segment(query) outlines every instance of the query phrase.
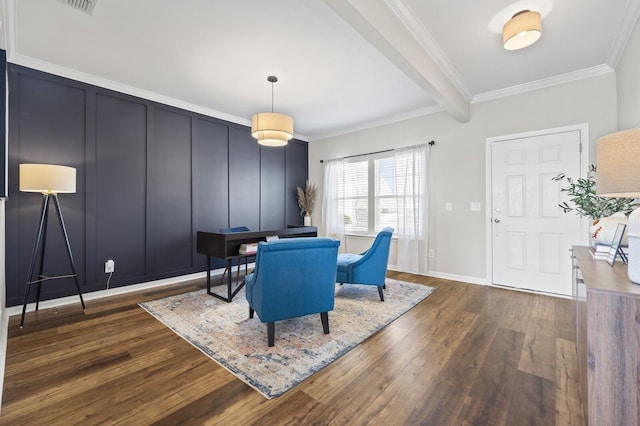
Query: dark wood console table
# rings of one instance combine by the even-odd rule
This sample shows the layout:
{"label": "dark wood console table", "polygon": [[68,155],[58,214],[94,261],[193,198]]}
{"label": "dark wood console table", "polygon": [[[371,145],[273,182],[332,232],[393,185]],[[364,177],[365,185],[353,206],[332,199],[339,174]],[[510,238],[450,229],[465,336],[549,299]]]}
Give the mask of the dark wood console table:
{"label": "dark wood console table", "polygon": [[[238,292],[243,287],[244,283],[240,284],[234,291],[232,288],[232,276],[231,271],[232,261],[238,258],[240,246],[245,243],[252,243],[266,240],[268,236],[277,236],[281,238],[304,237],[317,237],[317,227],[312,227],[297,226],[284,229],[276,230],[223,233],[197,231],[197,253],[204,254],[207,258],[207,293],[227,302],[231,302],[233,298]],[[219,295],[211,291],[211,257],[213,257],[226,260],[229,271],[227,285],[227,297]]]}
{"label": "dark wood console table", "polygon": [[573,294],[575,310],[576,340],[580,386],[584,410],[590,424],[599,425],[640,425],[640,285],[633,284],[628,278],[626,265],[617,261],[612,268],[606,261],[593,259],[587,247],[573,246],[574,273]]}

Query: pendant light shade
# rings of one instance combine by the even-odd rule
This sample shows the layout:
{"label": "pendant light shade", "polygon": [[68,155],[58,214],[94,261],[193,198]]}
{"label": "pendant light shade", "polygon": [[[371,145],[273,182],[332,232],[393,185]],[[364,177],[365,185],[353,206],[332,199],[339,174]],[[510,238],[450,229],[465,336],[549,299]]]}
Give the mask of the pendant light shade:
{"label": "pendant light shade", "polygon": [[269,112],[254,114],[252,117],[252,136],[257,139],[259,144],[267,146],[282,146],[287,145],[288,141],[293,137],[293,119],[285,114]]}
{"label": "pendant light shade", "polygon": [[278,81],[277,76],[270,76],[266,79],[272,84],[272,105],[271,112],[256,113],[252,117],[251,131],[252,137],[256,138],[260,145],[270,146],[274,147],[287,145],[288,141],[293,137],[293,119],[287,115],[273,112],[273,84]]}
{"label": "pendant light shade", "polygon": [[541,17],[540,13],[535,11],[524,10],[514,15],[503,27],[503,40],[504,48],[508,50],[517,50],[528,46],[536,42],[541,37]]}

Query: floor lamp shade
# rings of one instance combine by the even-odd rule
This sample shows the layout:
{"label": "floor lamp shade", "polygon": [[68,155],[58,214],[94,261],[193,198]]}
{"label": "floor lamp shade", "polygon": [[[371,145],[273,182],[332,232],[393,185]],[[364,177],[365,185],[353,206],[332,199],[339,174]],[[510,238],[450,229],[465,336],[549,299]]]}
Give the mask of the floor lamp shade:
{"label": "floor lamp shade", "polygon": [[68,193],[76,193],[76,169],[72,167],[47,164],[20,164],[19,169],[19,190],[23,192],[39,192],[45,194]]}
{"label": "floor lamp shade", "polygon": [[[614,133],[601,137],[597,142],[597,167],[596,190],[597,194],[606,197],[627,197],[631,198],[640,197],[640,129],[632,129]],[[629,245],[628,268],[629,279],[636,284],[640,284],[640,208],[636,208],[629,216],[627,232]]]}

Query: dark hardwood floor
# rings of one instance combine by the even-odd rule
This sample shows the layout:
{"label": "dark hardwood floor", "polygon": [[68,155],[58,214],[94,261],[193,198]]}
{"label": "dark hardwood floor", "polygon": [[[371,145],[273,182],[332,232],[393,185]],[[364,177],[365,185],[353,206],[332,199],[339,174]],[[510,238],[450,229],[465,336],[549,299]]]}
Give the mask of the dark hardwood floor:
{"label": "dark hardwood floor", "polygon": [[23,330],[19,328],[19,316],[11,317],[0,424],[14,425],[91,424],[243,424],[274,425],[278,424],[487,425],[583,425],[572,324],[572,306],[569,300],[406,274],[390,273],[391,277],[438,287],[437,291],[400,318],[283,396],[268,400],[186,342],[136,305],[140,302],[204,287],[203,280],[88,302],[85,314],[78,304],[28,314]]}

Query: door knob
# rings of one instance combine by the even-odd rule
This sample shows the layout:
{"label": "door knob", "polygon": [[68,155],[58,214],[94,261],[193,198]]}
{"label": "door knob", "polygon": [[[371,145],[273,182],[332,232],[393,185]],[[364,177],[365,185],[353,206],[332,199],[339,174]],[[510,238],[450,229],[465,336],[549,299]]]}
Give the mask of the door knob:
{"label": "door knob", "polygon": [[500,221],[500,219],[496,218],[494,220],[495,223],[499,223]]}

